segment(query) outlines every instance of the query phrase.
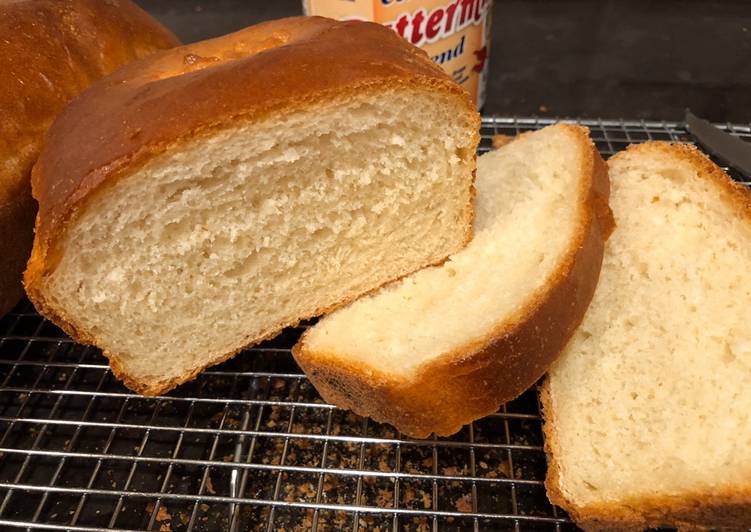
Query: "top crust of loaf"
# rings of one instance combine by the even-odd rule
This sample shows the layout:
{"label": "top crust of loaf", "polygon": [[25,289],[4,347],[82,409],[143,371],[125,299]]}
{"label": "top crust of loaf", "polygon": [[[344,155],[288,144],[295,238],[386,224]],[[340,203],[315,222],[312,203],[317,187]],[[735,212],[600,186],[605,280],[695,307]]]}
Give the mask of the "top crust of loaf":
{"label": "top crust of loaf", "polygon": [[0,189],[0,224],[4,235],[0,245],[0,316],[12,308],[23,294],[21,279],[31,249],[36,205],[31,195],[30,177],[31,169],[39,154],[46,131],[65,104],[93,82],[125,63],[145,56],[157,50],[179,45],[175,36],[129,0],[17,0],[0,2],[0,64]]}
{"label": "top crust of loaf", "polygon": [[[670,524],[684,530],[746,530],[740,523],[751,523],[751,484],[732,491],[690,494],[679,497],[664,496],[593,506],[581,507],[567,497],[562,487],[561,469],[555,458],[559,448],[555,417],[549,384],[547,378],[541,389],[541,400],[544,417],[545,448],[548,462],[548,472],[545,482],[547,492],[551,502],[569,512],[579,526],[588,531],[637,532],[649,527],[657,527]],[[627,162],[630,158],[645,154],[657,154],[690,164],[695,168],[698,178],[708,180],[716,186],[716,192],[738,217],[751,222],[751,193],[742,185],[732,179],[697,148],[691,145],[655,141],[630,146],[610,159],[609,164]]]}
{"label": "top crust of loaf", "polygon": [[91,340],[77,334],[76,328],[45,303],[42,285],[44,276],[54,269],[61,250],[55,248],[68,224],[90,202],[97,191],[176,144],[245,121],[255,121],[273,114],[308,108],[331,97],[354,97],[363,90],[384,91],[406,87],[443,92],[479,127],[480,119],[468,94],[422,52],[379,24],[356,22],[339,22],[319,17],[296,17],[260,24],[223,37],[164,51],[126,66],[91,87],[65,109],[49,132],[47,145],[32,173],[33,193],[40,205],[33,251],[24,279],[28,294],[37,308],[81,341]]}

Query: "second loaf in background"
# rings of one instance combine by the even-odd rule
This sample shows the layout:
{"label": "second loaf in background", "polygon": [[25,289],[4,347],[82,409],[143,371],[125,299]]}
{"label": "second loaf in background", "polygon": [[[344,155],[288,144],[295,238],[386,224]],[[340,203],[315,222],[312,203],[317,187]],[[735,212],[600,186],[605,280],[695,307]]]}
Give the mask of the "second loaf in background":
{"label": "second loaf in background", "polygon": [[66,104],[89,85],[124,64],[154,52],[180,44],[175,36],[130,0],[107,2],[100,0],[0,0],[0,125],[0,317],[13,307],[23,295],[22,275],[31,252],[34,223],[37,207],[31,192],[31,170],[42,148],[45,134],[56,116]]}
{"label": "second loaf in background", "polygon": [[33,252],[25,277],[27,292],[37,308],[77,340],[102,347],[115,374],[134,390],[147,394],[161,394],[248,346],[275,335],[283,328],[347,302],[391,280],[440,261],[463,247],[471,237],[473,185],[479,118],[468,95],[421,51],[380,25],[310,17],[272,21],[230,35],[164,52],[126,67],[92,87],[66,109],[54,125],[33,175],[33,191],[40,205]]}
{"label": "second loaf in background", "polygon": [[564,346],[585,313],[597,283],[603,252],[603,244],[611,228],[606,167],[582,126],[558,125],[523,135],[478,160],[475,236],[471,243],[440,266],[422,270],[325,317],[305,333],[292,353],[326,401],[391,424],[409,436],[450,435],[467,423],[496,411],[499,405],[516,397],[540,378]]}

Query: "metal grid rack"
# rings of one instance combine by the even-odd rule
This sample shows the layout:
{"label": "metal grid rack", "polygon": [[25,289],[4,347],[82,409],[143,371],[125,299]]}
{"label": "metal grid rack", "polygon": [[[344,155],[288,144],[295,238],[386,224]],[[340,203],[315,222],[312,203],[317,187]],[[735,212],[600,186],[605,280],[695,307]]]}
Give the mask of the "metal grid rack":
{"label": "metal grid rack", "polygon": [[[393,429],[325,404],[293,362],[289,351],[304,326],[293,329],[207,372],[163,398],[146,398],[129,392],[113,377],[98,350],[75,344],[25,302],[0,320],[0,527],[6,529],[125,530],[343,530],[574,530],[566,515],[547,501],[544,488],[545,461],[537,392],[533,390],[451,437],[412,441]],[[588,125],[599,148],[607,157],[630,143],[652,139],[690,141],[681,124],[601,120],[580,122]],[[548,119],[484,118],[481,151],[488,151],[493,134],[511,135],[549,125]],[[731,132],[751,139],[750,127],[726,125]]]}

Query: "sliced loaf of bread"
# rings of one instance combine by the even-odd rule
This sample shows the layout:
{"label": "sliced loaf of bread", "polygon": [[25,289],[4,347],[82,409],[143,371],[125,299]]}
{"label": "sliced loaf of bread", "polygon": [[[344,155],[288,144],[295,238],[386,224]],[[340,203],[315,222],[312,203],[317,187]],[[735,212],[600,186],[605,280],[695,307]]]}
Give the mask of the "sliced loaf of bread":
{"label": "sliced loaf of bread", "polygon": [[412,271],[442,261],[470,240],[476,145],[479,139],[479,117],[467,93],[422,52],[379,24],[300,17],[269,22],[223,37],[162,52],[121,69],[83,93],[56,119],[33,175],[33,191],[40,204],[33,252],[25,276],[26,290],[38,309],[78,340],[102,347],[114,371],[132,389],[147,394],[161,394],[246,347],[276,334],[283,328],[342,304]]}
{"label": "sliced loaf of bread", "polygon": [[451,256],[443,265],[418,272],[329,315],[305,333],[293,351],[296,359],[325,400],[395,426],[402,432],[415,437],[453,434],[468,422],[488,414],[532,385],[554,360],[581,319],[596,286],[609,221],[607,176],[605,165],[592,145],[585,127],[558,125],[520,136],[497,151],[482,155],[478,161],[475,236],[467,248]]}
{"label": "sliced loaf of bread", "polygon": [[566,509],[585,530],[635,530],[663,526],[693,529],[745,530],[751,523],[751,283],[751,195],[693,147],[661,143],[636,145],[608,161],[612,186],[611,203],[617,227],[608,242],[599,285],[588,312],[560,359],[554,364],[543,387],[546,445],[549,456],[548,492],[552,501]]}

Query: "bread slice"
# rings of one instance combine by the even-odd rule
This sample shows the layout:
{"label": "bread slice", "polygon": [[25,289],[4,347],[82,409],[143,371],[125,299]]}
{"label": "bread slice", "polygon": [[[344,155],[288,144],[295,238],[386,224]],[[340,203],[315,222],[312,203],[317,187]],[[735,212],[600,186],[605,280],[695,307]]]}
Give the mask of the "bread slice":
{"label": "bread slice", "polygon": [[473,186],[479,118],[468,95],[422,52],[380,25],[301,17],[265,23],[224,37],[167,51],[130,65],[92,87],[66,109],[54,125],[33,176],[34,193],[40,205],[34,249],[24,280],[35,306],[75,338],[102,347],[114,371],[132,389],[149,395],[162,393],[251,344],[276,335],[281,329],[340,305],[391,280],[440,261],[464,246],[471,236]]}
{"label": "bread slice", "polygon": [[410,436],[450,435],[471,421],[496,411],[499,405],[519,395],[545,372],[582,318],[597,282],[608,225],[608,182],[604,164],[590,141],[587,128],[570,125],[558,125],[522,135],[497,151],[483,155],[478,161],[475,237],[465,249],[450,257],[443,265],[420,271],[324,318],[304,334],[292,353],[325,400],[392,425]]}
{"label": "bread slice", "polygon": [[691,146],[649,143],[629,148],[609,161],[616,229],[607,244],[599,286],[583,322],[559,360],[553,366],[543,388],[546,446],[549,457],[548,490],[551,500],[568,511],[585,530],[642,530],[646,527],[668,526],[689,529],[745,530],[751,523],[751,288],[746,275],[751,268],[751,195]]}

